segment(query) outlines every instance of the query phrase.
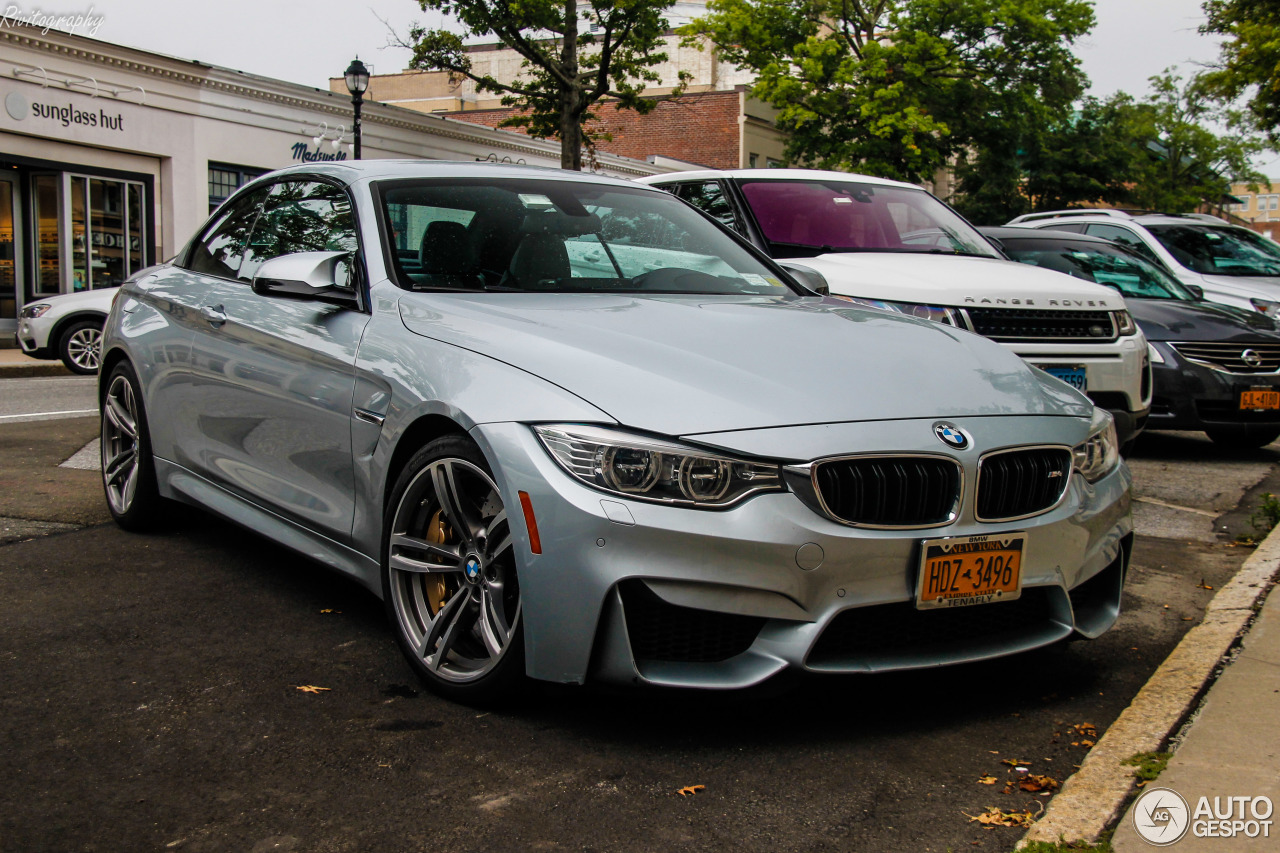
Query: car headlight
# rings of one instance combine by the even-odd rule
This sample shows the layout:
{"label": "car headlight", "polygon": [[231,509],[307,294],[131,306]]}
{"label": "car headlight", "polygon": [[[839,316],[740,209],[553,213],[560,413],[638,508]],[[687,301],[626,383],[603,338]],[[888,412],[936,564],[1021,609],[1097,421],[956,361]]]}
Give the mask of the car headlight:
{"label": "car headlight", "polygon": [[1112,415],[1104,409],[1095,409],[1091,422],[1089,439],[1073,448],[1073,467],[1090,483],[1096,482],[1115,468],[1119,462],[1119,444]]}
{"label": "car headlight", "polygon": [[48,311],[52,306],[47,303],[34,303],[23,307],[19,313],[19,317],[31,319],[40,317]]}
{"label": "car headlight", "polygon": [[1255,298],[1251,298],[1250,302],[1256,310],[1274,319],[1280,317],[1280,302],[1273,301]]}
{"label": "car headlight", "polygon": [[753,462],[617,430],[579,425],[545,425],[533,429],[551,455],[570,475],[589,486],[628,498],[676,505],[702,507],[725,507],[754,493],[783,490],[779,465]]}
{"label": "car headlight", "polygon": [[949,307],[888,301],[832,294],[834,297],[872,308],[890,311],[955,326],[959,325],[956,309]]}
{"label": "car headlight", "polygon": [[1134,334],[1137,330],[1136,324],[1131,314],[1126,310],[1113,312],[1119,336],[1125,336]]}

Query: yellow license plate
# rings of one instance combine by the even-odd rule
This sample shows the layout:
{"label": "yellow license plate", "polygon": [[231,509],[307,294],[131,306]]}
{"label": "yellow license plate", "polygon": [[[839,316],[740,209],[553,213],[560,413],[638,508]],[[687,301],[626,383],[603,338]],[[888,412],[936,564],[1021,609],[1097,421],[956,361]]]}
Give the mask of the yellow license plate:
{"label": "yellow license plate", "polygon": [[1269,389],[1251,389],[1241,392],[1240,405],[1240,410],[1273,410],[1280,409],[1280,391]]}
{"label": "yellow license plate", "polygon": [[926,540],[922,544],[920,574],[917,586],[916,607],[922,609],[962,606],[1018,599],[1021,592],[1021,565],[1026,537],[1026,533],[1004,533]]}

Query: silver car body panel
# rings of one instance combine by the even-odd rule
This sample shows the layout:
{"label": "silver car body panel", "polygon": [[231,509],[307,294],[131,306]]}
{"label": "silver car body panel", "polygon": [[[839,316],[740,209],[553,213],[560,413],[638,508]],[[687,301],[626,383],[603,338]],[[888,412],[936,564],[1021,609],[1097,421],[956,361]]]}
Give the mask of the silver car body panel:
{"label": "silver car body panel", "polygon": [[[616,681],[725,688],[754,684],[787,667],[820,671],[872,671],[977,659],[1042,645],[1073,633],[1098,635],[1117,617],[1127,538],[1132,532],[1129,471],[1122,464],[1093,485],[1074,473],[1064,500],[1045,514],[1011,523],[978,523],[973,512],[978,459],[995,449],[1050,444],[1072,447],[1088,439],[1092,406],[1077,392],[1038,373],[999,345],[959,330],[813,297],[694,297],[585,294],[408,293],[387,280],[367,186],[370,176],[468,173],[547,178],[543,171],[444,164],[362,164],[290,171],[343,177],[356,202],[369,281],[365,310],[256,294],[247,286],[164,266],[128,282],[105,327],[104,357],[130,359],[141,378],[161,494],[209,509],[353,577],[380,596],[384,502],[408,443],[425,425],[470,434],[488,461],[507,507],[520,507],[518,492],[529,494],[541,535],[542,554],[533,554],[525,525],[512,524],[521,583],[528,674],[556,682]],[[571,478],[548,454],[530,427],[538,422],[618,425],[761,460],[800,462],[859,453],[945,454],[962,465],[964,487],[958,517],[947,526],[922,530],[857,529],[828,520],[788,491],[758,495],[722,511],[665,506],[599,491]],[[1015,639],[844,661],[810,661],[815,642],[844,610],[913,601],[922,539],[1017,531],[1027,533],[1022,585],[1051,597],[1053,618]],[[767,620],[748,650],[718,663],[636,661],[628,644],[622,581],[639,581],[667,605]],[[1068,592],[1108,571],[1115,576],[1114,600],[1085,618],[1073,613]],[[932,427],[942,417],[974,438],[964,451],[943,447]],[[798,550],[820,548],[820,566],[801,568]],[[224,321],[201,309],[220,305]]]}

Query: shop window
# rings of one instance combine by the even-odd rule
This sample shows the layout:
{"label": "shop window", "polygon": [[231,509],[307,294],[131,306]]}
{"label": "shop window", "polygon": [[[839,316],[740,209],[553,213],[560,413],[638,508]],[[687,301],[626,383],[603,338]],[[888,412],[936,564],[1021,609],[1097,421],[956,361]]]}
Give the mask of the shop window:
{"label": "shop window", "polygon": [[60,228],[61,176],[55,174],[35,175],[32,180],[35,209],[37,260],[33,291],[35,296],[51,295],[61,292],[62,264],[60,246]]}
{"label": "shop window", "polygon": [[755,153],[749,153],[749,168],[757,168],[758,166],[759,155]]}
{"label": "shop window", "polygon": [[239,188],[252,179],[264,174],[266,170],[242,167],[224,164],[210,163],[208,181],[209,203],[209,209],[211,213]]}

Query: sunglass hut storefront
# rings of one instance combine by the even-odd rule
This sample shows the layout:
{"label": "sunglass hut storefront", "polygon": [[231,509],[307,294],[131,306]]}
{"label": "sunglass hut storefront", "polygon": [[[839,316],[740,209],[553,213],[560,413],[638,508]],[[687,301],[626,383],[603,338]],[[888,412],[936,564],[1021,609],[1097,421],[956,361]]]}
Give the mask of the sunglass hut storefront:
{"label": "sunglass hut storefront", "polygon": [[[21,308],[49,296],[117,286],[136,271],[173,255],[220,202],[246,181],[262,173],[298,163],[346,159],[352,156],[352,109],[350,96],[137,50],[78,36],[14,26],[0,30],[0,323],[0,341],[12,344]],[[362,156],[515,162],[554,167],[559,164],[559,144],[403,109],[366,103],[363,115]],[[663,170],[639,161],[605,156],[601,171],[626,178]]]}

